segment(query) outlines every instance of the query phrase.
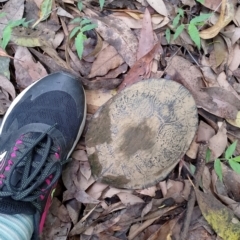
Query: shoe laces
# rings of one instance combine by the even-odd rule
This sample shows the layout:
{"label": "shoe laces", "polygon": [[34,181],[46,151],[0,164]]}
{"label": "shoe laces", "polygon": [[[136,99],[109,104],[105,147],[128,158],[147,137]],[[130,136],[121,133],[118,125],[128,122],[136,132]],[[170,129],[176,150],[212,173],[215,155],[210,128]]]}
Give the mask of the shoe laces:
{"label": "shoe laces", "polygon": [[[61,175],[62,165],[66,161],[62,162],[53,158],[56,153],[58,149],[54,144],[52,139],[48,133],[56,126],[54,125],[45,132],[40,134],[37,138],[26,136],[28,135],[23,135],[21,139],[22,141],[22,147],[17,149],[15,152],[16,154],[13,165],[10,168],[7,175],[5,176],[1,174],[4,187],[0,193],[0,197],[10,197],[16,201],[31,202],[37,209],[41,211],[41,205],[39,199],[47,193],[57,181]],[[22,175],[20,182],[16,186],[11,183],[11,180],[14,170],[21,169]],[[41,157],[39,161],[34,161],[37,153]]]}

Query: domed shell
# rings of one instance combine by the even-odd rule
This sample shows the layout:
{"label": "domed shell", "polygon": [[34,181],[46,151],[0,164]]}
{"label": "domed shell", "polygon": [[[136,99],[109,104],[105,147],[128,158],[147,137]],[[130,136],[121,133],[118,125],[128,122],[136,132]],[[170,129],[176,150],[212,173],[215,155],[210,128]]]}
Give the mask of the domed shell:
{"label": "domed shell", "polygon": [[196,104],[192,96],[185,87],[174,81],[163,79],[149,79],[141,81],[126,88],[113,97],[98,110],[94,115],[89,125],[86,137],[86,145],[93,176],[100,181],[119,188],[137,189],[149,187],[164,179],[174,168],[188,149],[196,132],[198,121]]}

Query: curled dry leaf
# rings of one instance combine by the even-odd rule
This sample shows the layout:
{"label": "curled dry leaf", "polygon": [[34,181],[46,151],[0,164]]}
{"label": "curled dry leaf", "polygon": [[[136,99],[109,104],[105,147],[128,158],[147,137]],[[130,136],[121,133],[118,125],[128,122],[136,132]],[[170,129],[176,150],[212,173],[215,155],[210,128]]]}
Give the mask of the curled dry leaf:
{"label": "curled dry leaf", "polygon": [[229,0],[223,0],[222,3],[221,8],[221,12],[218,20],[216,24],[211,27],[201,31],[200,32],[199,34],[201,38],[205,39],[209,39],[215,37],[221,30],[223,28],[229,24],[232,20],[234,16],[234,7],[233,3]]}
{"label": "curled dry leaf", "polygon": [[95,199],[99,199],[100,195],[101,196],[103,191],[108,187],[108,185],[101,183],[96,182],[87,190],[87,194],[93,198]]}

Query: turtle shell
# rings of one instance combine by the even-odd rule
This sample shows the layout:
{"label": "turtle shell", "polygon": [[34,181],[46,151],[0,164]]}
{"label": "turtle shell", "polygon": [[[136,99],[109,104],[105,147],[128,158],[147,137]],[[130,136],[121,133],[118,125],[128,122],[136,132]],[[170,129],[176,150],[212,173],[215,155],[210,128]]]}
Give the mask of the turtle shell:
{"label": "turtle shell", "polygon": [[122,188],[137,189],[152,186],[165,178],[170,173],[180,160],[188,149],[196,132],[198,121],[196,104],[192,96],[186,88],[178,83],[171,80],[161,79],[149,79],[141,81],[126,88],[106,102],[94,115],[89,125],[86,137],[86,145],[93,176],[100,181],[115,187]]}

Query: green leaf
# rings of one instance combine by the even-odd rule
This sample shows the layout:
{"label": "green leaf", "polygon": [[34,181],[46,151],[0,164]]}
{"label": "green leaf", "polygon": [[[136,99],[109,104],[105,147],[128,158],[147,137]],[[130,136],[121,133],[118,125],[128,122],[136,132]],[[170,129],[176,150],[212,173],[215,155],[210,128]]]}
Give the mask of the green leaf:
{"label": "green leaf", "polygon": [[23,27],[28,28],[29,27],[29,23],[30,23],[35,20],[32,19],[26,22],[23,22],[22,25]]}
{"label": "green leaf", "polygon": [[209,14],[201,14],[201,15],[194,18],[190,21],[190,24],[194,24],[202,22],[208,19],[212,14],[211,13]]}
{"label": "green leaf", "polygon": [[82,11],[83,7],[82,1],[79,1],[77,4],[79,10]]}
{"label": "green leaf", "polygon": [[99,0],[99,2],[101,10],[102,10],[105,2],[105,0]]}
{"label": "green leaf", "polygon": [[82,18],[78,17],[76,18],[75,18],[69,22],[70,24],[79,23],[82,21]]}
{"label": "green leaf", "polygon": [[73,29],[71,32],[69,37],[70,39],[75,36],[77,32],[81,30],[81,27],[79,26],[74,28]]}
{"label": "green leaf", "polygon": [[240,164],[231,159],[227,162],[229,162],[229,164],[233,170],[239,174],[240,174]]}
{"label": "green leaf", "polygon": [[87,38],[86,37],[82,32],[80,32],[75,39],[75,44],[77,51],[78,56],[81,60],[83,52],[84,42]]}
{"label": "green leaf", "polygon": [[185,25],[184,27],[184,24],[180,24],[182,25],[178,26],[174,34],[173,39],[174,40],[181,34],[184,29]]}
{"label": "green leaf", "polygon": [[98,27],[97,26],[96,24],[87,24],[89,25],[85,25],[84,28],[83,26],[81,30],[84,34],[84,32],[89,31]]}
{"label": "green leaf", "polygon": [[211,150],[208,148],[206,152],[206,162],[208,163],[210,161],[211,155]]}
{"label": "green leaf", "polygon": [[193,176],[195,174],[196,168],[193,164],[190,163],[190,172]]}
{"label": "green leaf", "polygon": [[7,13],[4,12],[0,13],[0,18],[6,16],[6,14]]}
{"label": "green leaf", "polygon": [[93,23],[90,21],[92,20],[86,19],[88,18],[83,18],[81,21],[80,25],[83,26],[87,24]]}
{"label": "green leaf", "polygon": [[232,156],[235,150],[237,145],[237,141],[234,142],[229,146],[225,152],[225,159],[230,159]]}
{"label": "green leaf", "polygon": [[3,39],[1,43],[1,48],[4,49],[5,49],[11,38],[12,28],[10,26],[6,26],[3,31]]}
{"label": "green leaf", "polygon": [[198,2],[202,4],[204,3],[204,0],[195,0]]}
{"label": "green leaf", "polygon": [[214,162],[214,169],[221,182],[223,181],[223,177],[221,164],[220,159],[216,159]]}
{"label": "green leaf", "polygon": [[176,28],[180,20],[180,14],[177,14],[175,18],[173,20],[173,27]]}
{"label": "green leaf", "polygon": [[22,19],[14,21],[9,21],[7,25],[8,26],[12,28],[15,27],[22,25],[25,21],[25,18]]}
{"label": "green leaf", "polygon": [[178,13],[182,18],[184,15],[184,11],[180,8],[178,8]]}
{"label": "green leaf", "polygon": [[232,160],[236,162],[240,162],[240,156],[236,156],[238,157],[231,158]]}
{"label": "green leaf", "polygon": [[41,21],[46,20],[49,16],[51,12],[52,8],[52,0],[43,0],[40,7],[40,17]]}
{"label": "green leaf", "polygon": [[166,39],[169,45],[171,36],[170,30],[168,27],[165,32],[166,38]]}
{"label": "green leaf", "polygon": [[190,23],[188,26],[188,32],[191,38],[196,45],[197,45],[198,49],[200,49],[200,39],[199,32],[195,25]]}

